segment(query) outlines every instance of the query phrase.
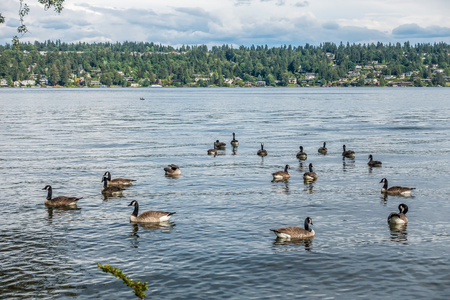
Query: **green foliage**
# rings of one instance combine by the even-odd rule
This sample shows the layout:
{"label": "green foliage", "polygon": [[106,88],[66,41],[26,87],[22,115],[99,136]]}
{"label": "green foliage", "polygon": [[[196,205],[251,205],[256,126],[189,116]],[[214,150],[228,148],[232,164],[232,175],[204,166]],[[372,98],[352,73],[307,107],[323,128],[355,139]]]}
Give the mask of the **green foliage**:
{"label": "green foliage", "polygon": [[[51,83],[63,86],[78,86],[77,79],[84,77],[84,82],[88,84],[90,80],[98,80],[108,86],[128,86],[132,83],[140,83],[146,86],[157,83],[165,85],[192,85],[197,82],[196,86],[225,86],[225,78],[234,80],[231,86],[242,85],[236,77],[242,78],[244,82],[255,82],[260,79],[265,80],[267,85],[273,86],[277,85],[284,86],[289,85],[289,78],[299,78],[299,85],[344,85],[342,78],[349,77],[347,83],[353,85],[365,85],[361,80],[367,76],[379,80],[380,84],[390,85],[388,81],[380,82],[384,75],[392,75],[398,78],[407,72],[414,72],[415,77],[406,76],[405,80],[412,82],[417,78],[426,79],[433,85],[444,85],[446,78],[450,73],[450,46],[445,43],[409,45],[389,44],[340,44],[326,43],[319,46],[306,45],[297,47],[289,46],[276,47],[258,46],[233,48],[227,45],[212,47],[209,51],[206,45],[186,46],[177,49],[159,44],[143,42],[103,43],[88,44],[79,42],[70,44],[59,41],[49,41],[44,42],[20,43],[20,51],[10,45],[0,46],[0,78],[11,78],[15,80],[26,80],[32,77],[52,79]],[[314,73],[315,78],[304,83],[305,73]],[[442,69],[442,73],[435,73],[436,68]],[[197,78],[209,78],[205,82]],[[123,77],[132,77],[131,82]]]}
{"label": "green foliage", "polygon": [[113,267],[112,268],[109,264],[103,265],[102,266],[99,262],[98,265],[97,263],[98,267],[99,268],[104,272],[110,273],[113,274],[116,278],[120,279],[127,285],[133,289],[136,296],[142,299],[146,297],[145,293],[144,292],[149,289],[148,288],[147,282],[133,281],[134,280],[128,278],[120,269]]}

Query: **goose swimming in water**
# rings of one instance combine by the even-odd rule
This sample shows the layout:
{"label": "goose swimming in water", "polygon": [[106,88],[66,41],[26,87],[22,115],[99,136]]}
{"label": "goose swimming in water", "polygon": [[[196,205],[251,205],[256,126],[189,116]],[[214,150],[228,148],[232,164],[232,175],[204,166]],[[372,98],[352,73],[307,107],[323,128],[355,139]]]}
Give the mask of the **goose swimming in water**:
{"label": "goose swimming in water", "polygon": [[208,149],[207,152],[208,155],[212,155],[217,156],[218,154],[218,150],[215,144],[214,143],[214,148],[212,149]]}
{"label": "goose swimming in water", "polygon": [[274,180],[284,180],[290,178],[290,175],[287,170],[291,168],[290,167],[289,165],[286,165],[284,171],[279,171],[272,173],[273,179]]}
{"label": "goose swimming in water", "polygon": [[239,141],[235,139],[235,134],[233,131],[233,138],[231,142],[231,145],[234,147],[238,147],[239,145]]}
{"label": "goose swimming in water", "polygon": [[315,236],[315,232],[314,231],[309,225],[313,225],[312,220],[309,216],[305,220],[304,224],[304,228],[296,227],[289,227],[274,229],[269,229],[272,231],[276,234],[278,238],[289,240],[294,239],[300,239],[311,238]]}
{"label": "goose swimming in water", "polygon": [[122,178],[117,178],[111,179],[111,173],[108,171],[106,171],[103,176],[107,178],[107,185],[110,186],[128,186],[132,185],[134,181],[136,181],[137,180]]}
{"label": "goose swimming in water", "polygon": [[77,197],[57,196],[59,197],[52,198],[52,188],[50,185],[46,185],[42,190],[46,190],[48,191],[47,196],[45,199],[45,203],[47,206],[56,207],[74,206],[76,205],[78,200],[82,199],[82,197],[79,198]]}
{"label": "goose swimming in water", "polygon": [[369,160],[368,165],[371,167],[380,167],[382,166],[382,162],[381,161],[377,161],[373,160],[373,156],[370,154],[368,158]]}
{"label": "goose swimming in water", "polygon": [[296,154],[298,155],[296,155],[297,159],[302,160],[306,160],[307,158],[307,152],[306,154],[303,150],[303,146],[301,146],[299,147],[300,151]]}
{"label": "goose swimming in water", "polygon": [[342,156],[349,158],[355,158],[355,152],[352,150],[346,150],[346,145],[343,145],[343,149]]}
{"label": "goose swimming in water", "polygon": [[107,176],[102,178],[103,186],[101,190],[102,194],[106,196],[121,196],[124,189],[118,186],[108,186],[108,180]]}
{"label": "goose swimming in water", "polygon": [[164,168],[165,172],[165,175],[170,176],[177,176],[181,175],[181,171],[177,165],[173,164],[172,164],[168,167]]}
{"label": "goose swimming in water", "polygon": [[327,153],[326,142],[324,142],[322,147],[318,148],[318,152],[322,154],[326,154]]}
{"label": "goose swimming in water", "polygon": [[168,221],[172,215],[173,215],[177,212],[154,211],[146,211],[140,214],[141,215],[138,214],[139,210],[139,205],[137,201],[133,200],[128,206],[134,206],[134,210],[131,215],[130,218],[130,222],[147,223],[156,223]]}
{"label": "goose swimming in water", "polygon": [[390,213],[387,220],[390,225],[398,225],[407,224],[408,222],[408,218],[407,220],[406,214],[408,211],[408,207],[407,205],[402,203],[398,206],[399,212],[399,213],[394,212]]}
{"label": "goose swimming in water", "polygon": [[307,181],[313,181],[317,180],[318,176],[314,171],[313,173],[313,166],[311,162],[309,165],[309,172],[305,172],[303,176],[304,180]]}
{"label": "goose swimming in water", "polygon": [[381,190],[381,193],[391,195],[411,196],[411,191],[415,189],[416,188],[405,187],[399,186],[395,186],[388,188],[388,182],[386,178],[384,178],[379,182],[384,184]]}
{"label": "goose swimming in water", "polygon": [[219,140],[215,140],[217,141],[214,143],[215,148],[221,150],[225,150],[226,146],[226,143],[222,142],[219,141]]}
{"label": "goose swimming in water", "polygon": [[257,155],[262,156],[267,156],[268,154],[267,150],[264,149],[264,145],[265,144],[261,143],[261,149],[258,150]]}

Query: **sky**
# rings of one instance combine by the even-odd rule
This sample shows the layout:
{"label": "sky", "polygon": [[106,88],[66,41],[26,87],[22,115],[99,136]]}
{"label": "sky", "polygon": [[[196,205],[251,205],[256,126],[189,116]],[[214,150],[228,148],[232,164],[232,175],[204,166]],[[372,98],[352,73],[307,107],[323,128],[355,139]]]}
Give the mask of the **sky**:
{"label": "sky", "polygon": [[[419,43],[450,42],[450,0],[199,0],[65,0],[63,12],[58,14],[52,10],[45,11],[37,0],[24,0],[31,9],[25,20],[29,32],[21,38],[22,42],[57,40],[68,43],[84,42],[88,43],[133,41],[134,42],[150,42],[177,47],[184,45],[229,45],[236,46],[267,45],[272,48],[285,45],[302,46],[306,44],[319,45],[324,42],[345,43],[392,43],[409,41],[413,44]],[[0,45],[10,43],[13,36],[17,35],[19,0],[1,0],[0,12],[6,19],[4,24],[0,24]]]}

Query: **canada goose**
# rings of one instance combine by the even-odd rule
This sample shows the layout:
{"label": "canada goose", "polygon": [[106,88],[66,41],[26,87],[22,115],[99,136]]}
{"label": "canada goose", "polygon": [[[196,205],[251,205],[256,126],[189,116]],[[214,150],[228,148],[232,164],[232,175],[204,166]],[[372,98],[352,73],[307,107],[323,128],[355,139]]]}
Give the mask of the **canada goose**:
{"label": "canada goose", "polygon": [[284,171],[279,171],[272,173],[273,179],[274,180],[282,180],[290,178],[290,174],[286,171],[291,168],[290,167],[289,165],[286,165]]}
{"label": "canada goose", "polygon": [[342,156],[349,158],[355,158],[355,152],[351,150],[346,150],[346,146],[344,145],[343,144],[343,149]]}
{"label": "canada goose", "polygon": [[107,185],[110,186],[120,186],[118,187],[125,186],[129,186],[133,184],[133,181],[137,181],[132,179],[119,178],[111,179],[111,173],[108,171],[106,171],[103,176],[107,178]]}
{"label": "canada goose", "polygon": [[212,149],[208,149],[207,152],[208,155],[212,155],[216,156],[218,155],[218,151],[216,146],[214,143],[214,148]]}
{"label": "canada goose", "polygon": [[408,211],[408,207],[407,205],[402,203],[398,206],[399,212],[399,213],[394,212],[390,213],[387,220],[389,224],[394,225],[407,224],[408,222],[408,218],[407,220],[406,214]]}
{"label": "canada goose", "polygon": [[130,217],[130,222],[154,223],[164,222],[169,220],[172,215],[176,213],[176,212],[154,211],[148,211],[144,212],[139,215],[138,214],[139,209],[139,205],[137,201],[133,200],[128,206],[134,206],[134,210]]}
{"label": "canada goose", "polygon": [[170,164],[169,167],[164,168],[165,172],[165,175],[170,176],[177,176],[181,175],[181,172],[178,166],[174,164]]}
{"label": "canada goose", "polygon": [[318,176],[314,171],[313,173],[313,166],[311,162],[309,165],[309,172],[305,172],[303,176],[304,180],[307,181],[312,181],[317,180]]}
{"label": "canada goose", "polygon": [[382,162],[381,161],[377,161],[373,160],[373,156],[371,155],[370,154],[368,158],[369,160],[368,165],[371,167],[380,167],[382,166]]}
{"label": "canada goose", "polygon": [[104,177],[102,178],[103,186],[101,190],[102,194],[106,196],[118,196],[122,195],[123,190],[124,189],[118,186],[108,186],[108,181],[109,181],[107,177]]}
{"label": "canada goose", "polygon": [[309,225],[313,225],[312,220],[309,216],[305,220],[304,225],[304,229],[299,227],[290,227],[274,229],[269,229],[272,231],[276,234],[278,238],[290,240],[293,239],[301,239],[314,237],[315,233],[313,229],[309,227],[311,226]]}
{"label": "canada goose", "polygon": [[318,148],[318,152],[322,154],[326,154],[327,153],[326,142],[324,142],[322,147]]}
{"label": "canada goose", "polygon": [[52,188],[50,185],[46,185],[42,190],[46,190],[48,191],[47,196],[45,199],[45,204],[48,206],[57,207],[70,206],[74,206],[76,205],[78,200],[82,199],[82,196],[81,198],[73,197],[60,196],[53,198],[52,197]]}
{"label": "canada goose", "polygon": [[257,155],[262,156],[267,156],[268,153],[267,150],[264,149],[264,145],[265,144],[261,143],[261,149],[258,150]]}
{"label": "canada goose", "polygon": [[235,134],[233,131],[233,138],[231,142],[231,145],[234,147],[238,147],[239,143],[239,141],[235,139]]}
{"label": "canada goose", "polygon": [[224,150],[226,146],[226,143],[222,142],[218,141],[220,140],[215,140],[217,141],[214,144],[216,149]]}
{"label": "canada goose", "polygon": [[301,150],[297,153],[296,157],[298,158],[296,159],[305,160],[307,159],[307,155],[304,151],[303,153],[303,146],[300,146],[299,149]]}
{"label": "canada goose", "polygon": [[383,178],[380,182],[380,183],[384,183],[383,188],[382,186],[381,193],[382,193],[390,195],[397,195],[406,196],[410,196],[411,192],[414,188],[398,186],[395,186],[388,188],[388,182],[386,178]]}

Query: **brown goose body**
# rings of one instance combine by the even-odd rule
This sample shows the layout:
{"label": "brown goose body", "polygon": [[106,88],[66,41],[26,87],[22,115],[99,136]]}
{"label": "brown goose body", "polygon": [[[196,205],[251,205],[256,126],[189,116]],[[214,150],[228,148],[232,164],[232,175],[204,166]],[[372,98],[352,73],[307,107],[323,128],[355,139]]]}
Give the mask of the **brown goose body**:
{"label": "brown goose body", "polygon": [[371,167],[380,167],[382,166],[382,162],[381,161],[377,161],[373,160],[373,156],[371,155],[370,154],[368,158],[369,160],[368,165]]}
{"label": "brown goose body", "polygon": [[231,142],[232,147],[238,147],[239,145],[239,141],[235,139],[235,133],[233,133],[233,138]]}
{"label": "brown goose body", "polygon": [[55,207],[61,207],[76,206],[78,200],[82,199],[82,197],[79,198],[77,197],[57,196],[59,197],[52,198],[52,188],[50,185],[48,185],[42,189],[48,191],[47,196],[44,202],[46,206]]}
{"label": "brown goose body", "polygon": [[317,180],[318,176],[314,171],[313,173],[313,166],[311,162],[309,165],[309,172],[305,172],[303,176],[304,180],[307,181],[313,181]]}
{"label": "brown goose body", "polygon": [[408,218],[407,220],[406,214],[408,211],[408,207],[407,205],[402,203],[398,206],[399,212],[399,213],[394,212],[390,213],[387,220],[390,225],[398,225],[407,224],[408,222]]}
{"label": "brown goose body", "polygon": [[398,186],[388,187],[388,182],[386,178],[384,178],[379,182],[384,184],[381,190],[381,193],[391,195],[409,196],[411,195],[411,191],[415,189],[415,188],[406,187]]}
{"label": "brown goose body", "polygon": [[103,186],[101,190],[102,194],[106,196],[121,196],[123,192],[123,188],[122,188],[118,186],[108,186],[108,180],[107,176],[102,178]]}
{"label": "brown goose body", "polygon": [[145,223],[156,223],[165,222],[169,220],[172,215],[176,213],[176,212],[154,211],[147,211],[140,214],[138,214],[139,210],[139,205],[137,201],[133,201],[127,206],[134,206],[134,210],[130,217],[130,222]]}
{"label": "brown goose body", "polygon": [[300,150],[297,154],[297,156],[296,154],[297,159],[302,160],[306,160],[307,158],[307,152],[306,154],[303,150],[303,146],[298,147],[300,148]]}
{"label": "brown goose body", "polygon": [[103,176],[107,178],[107,185],[110,186],[120,186],[118,187],[124,186],[128,186],[132,185],[134,181],[136,181],[137,180],[122,178],[116,178],[112,179],[111,177],[111,173],[108,171],[107,170]]}
{"label": "brown goose body", "polygon": [[352,150],[346,150],[346,146],[344,145],[343,144],[343,149],[342,156],[343,156],[347,158],[355,158],[355,152]]}
{"label": "brown goose body", "polygon": [[177,165],[173,164],[172,164],[165,168],[164,167],[165,175],[170,176],[177,176],[181,175],[181,171]]}
{"label": "brown goose body", "polygon": [[212,149],[208,149],[207,152],[208,155],[212,155],[217,156],[218,154],[218,150],[215,144],[214,143],[214,148]]}
{"label": "brown goose body", "polygon": [[214,143],[215,148],[221,150],[225,150],[226,146],[226,143],[222,142],[219,141],[219,140],[215,140],[217,141]]}
{"label": "brown goose body", "polygon": [[276,180],[284,180],[290,178],[290,175],[287,170],[291,167],[288,165],[286,165],[284,171],[279,171],[272,173],[273,179]]}
{"label": "brown goose body", "polygon": [[326,154],[327,153],[326,142],[325,143],[324,141],[323,146],[318,148],[318,152],[322,154]]}
{"label": "brown goose body", "polygon": [[261,150],[260,148],[257,152],[257,155],[262,156],[267,156],[268,154],[267,150],[264,149],[264,145],[265,144],[261,143]]}
{"label": "brown goose body", "polygon": [[290,240],[293,239],[300,239],[311,238],[315,236],[315,232],[314,231],[309,225],[313,225],[312,220],[309,216],[305,220],[304,224],[304,228],[297,227],[291,226],[293,227],[289,227],[274,229],[269,229],[272,231],[276,234],[278,238]]}

